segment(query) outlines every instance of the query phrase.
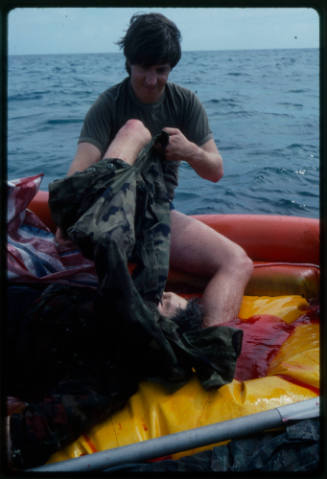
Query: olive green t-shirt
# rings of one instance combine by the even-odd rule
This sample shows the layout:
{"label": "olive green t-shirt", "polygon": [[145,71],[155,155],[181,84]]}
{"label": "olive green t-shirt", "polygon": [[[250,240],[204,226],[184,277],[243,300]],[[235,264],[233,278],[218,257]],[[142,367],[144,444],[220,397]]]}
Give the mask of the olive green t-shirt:
{"label": "olive green t-shirt", "polygon": [[[171,82],[167,82],[165,91],[157,103],[149,104],[144,104],[137,98],[132,88],[129,77],[120,83],[108,89],[101,94],[86,114],[78,142],[85,142],[90,143],[97,147],[103,155],[119,129],[130,119],[140,119],[150,131],[153,136],[158,134],[165,127],[174,127],[180,129],[186,138],[200,146],[213,137],[205,110],[194,93]],[[179,162],[170,161],[167,170],[167,179],[171,186],[172,193],[177,184],[178,168]]]}

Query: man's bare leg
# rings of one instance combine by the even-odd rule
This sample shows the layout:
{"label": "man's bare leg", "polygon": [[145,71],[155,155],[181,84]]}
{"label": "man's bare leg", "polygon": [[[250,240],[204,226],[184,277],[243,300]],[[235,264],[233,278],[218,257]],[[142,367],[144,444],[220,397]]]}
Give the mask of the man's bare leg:
{"label": "man's bare leg", "polygon": [[210,279],[201,298],[204,316],[203,323],[205,327],[217,325],[237,317],[246,285],[251,275],[253,268],[253,264],[242,248],[201,222],[174,210],[171,213],[171,264],[174,268],[200,275],[207,275]]}
{"label": "man's bare leg", "polygon": [[141,121],[136,119],[130,119],[120,129],[109,146],[103,158],[119,158],[131,165],[133,165],[138,155],[145,145],[151,141],[151,134]]}

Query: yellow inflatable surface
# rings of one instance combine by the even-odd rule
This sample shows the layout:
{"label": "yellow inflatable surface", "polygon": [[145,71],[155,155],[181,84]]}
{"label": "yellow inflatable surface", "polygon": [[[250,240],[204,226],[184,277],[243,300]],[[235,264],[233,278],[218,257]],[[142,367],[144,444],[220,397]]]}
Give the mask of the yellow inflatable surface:
{"label": "yellow inflatable surface", "polygon": [[[287,338],[269,361],[265,376],[242,380],[236,379],[217,390],[205,391],[195,377],[174,393],[170,393],[164,386],[148,382],[140,383],[138,392],[131,397],[126,406],[107,420],[81,436],[69,446],[53,455],[48,462],[56,462],[107,449],[114,448],[157,437],[255,413],[315,397],[319,394],[319,322],[308,317],[301,320],[309,306],[303,296],[290,295],[286,296],[268,297],[244,296],[239,316],[241,321],[250,323],[249,319],[258,315],[265,315],[256,319],[259,326],[268,314],[271,325],[282,323],[290,328]],[[213,445],[173,455],[174,459],[205,449]]]}

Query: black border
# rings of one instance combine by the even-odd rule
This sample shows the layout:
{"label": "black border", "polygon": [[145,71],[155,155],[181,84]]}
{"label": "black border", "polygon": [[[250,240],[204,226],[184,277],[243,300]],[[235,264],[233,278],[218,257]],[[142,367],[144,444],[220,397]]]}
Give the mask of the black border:
{"label": "black border", "polygon": [[[0,109],[1,149],[0,153],[1,163],[0,167],[1,191],[0,215],[1,221],[1,242],[0,246],[1,260],[0,269],[1,267],[0,286],[2,311],[6,300],[5,296],[6,286],[4,271],[6,271],[5,238],[6,199],[4,193],[4,187],[7,176],[7,87],[8,12],[15,8],[21,8],[50,7],[55,8],[66,7],[138,7],[142,8],[157,7],[183,7],[260,8],[268,7],[290,8],[299,7],[315,9],[319,15],[320,23],[320,218],[321,222],[320,237],[321,269],[321,369],[322,374],[321,389],[321,467],[318,473],[312,474],[303,474],[304,477],[327,477],[327,461],[325,456],[327,432],[326,407],[325,393],[327,376],[326,369],[326,355],[323,345],[327,345],[327,329],[324,321],[327,316],[326,280],[327,260],[326,250],[327,192],[327,133],[327,60],[326,56],[327,36],[327,0],[214,0],[210,1],[192,0],[158,1],[150,0],[136,1],[130,0],[68,0],[64,1],[46,0],[2,0],[0,17],[1,23],[0,57],[1,65],[0,82],[1,86]],[[4,426],[5,406],[2,401],[1,416],[1,426]],[[3,339],[5,330],[5,325],[2,319],[0,333]],[[293,477],[294,474],[277,474],[277,477]],[[2,465],[4,465],[4,447],[2,447]],[[246,474],[240,473],[235,477],[246,477]],[[265,477],[275,477],[275,474],[265,474]],[[9,477],[4,475],[5,469],[1,468],[3,477]],[[1,391],[4,385],[2,376],[1,381]],[[248,477],[258,477],[258,474],[252,474]],[[296,476],[303,476],[298,472]],[[1,427],[3,440],[3,427]],[[186,477],[192,477],[188,473]]]}

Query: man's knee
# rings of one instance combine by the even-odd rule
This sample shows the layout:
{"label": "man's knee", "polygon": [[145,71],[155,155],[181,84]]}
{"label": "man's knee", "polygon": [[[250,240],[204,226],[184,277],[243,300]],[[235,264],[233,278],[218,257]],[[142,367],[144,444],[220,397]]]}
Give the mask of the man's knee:
{"label": "man's knee", "polygon": [[241,248],[241,252],[239,257],[238,258],[239,266],[242,270],[243,272],[249,276],[252,274],[253,270],[254,267],[253,262],[251,259],[244,250],[245,249]]}
{"label": "man's knee", "polygon": [[130,119],[121,127],[110,144],[104,156],[106,158],[119,158],[129,164],[133,165],[138,155],[145,145],[151,141],[151,133],[139,119]]}
{"label": "man's knee", "polygon": [[222,257],[223,261],[222,268],[236,272],[240,274],[245,277],[250,277],[253,271],[253,262],[242,247],[235,243],[232,244],[230,254]]}
{"label": "man's knee", "polygon": [[128,119],[121,128],[120,131],[126,130],[130,135],[134,136],[141,135],[145,140],[150,141],[151,139],[151,134],[148,129],[149,128],[146,128],[142,121],[138,119]]}
{"label": "man's knee", "polygon": [[128,119],[121,128],[133,128],[131,129],[138,128],[143,128],[144,126],[143,122],[141,120],[137,119]]}

